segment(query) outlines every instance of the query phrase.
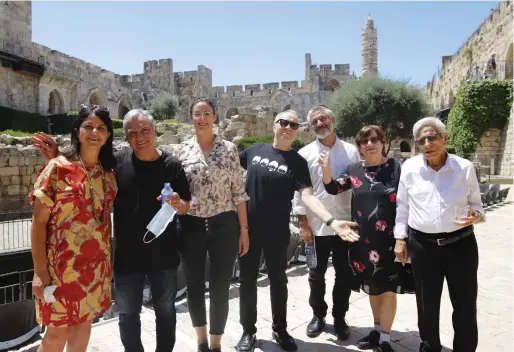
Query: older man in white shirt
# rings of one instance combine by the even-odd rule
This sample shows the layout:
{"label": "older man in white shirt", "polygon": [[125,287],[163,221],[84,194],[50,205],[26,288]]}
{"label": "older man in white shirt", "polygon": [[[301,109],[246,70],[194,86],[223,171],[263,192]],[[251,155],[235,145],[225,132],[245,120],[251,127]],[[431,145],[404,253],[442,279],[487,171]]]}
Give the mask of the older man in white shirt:
{"label": "older man in white shirt", "polygon": [[447,281],[449,294],[454,310],[452,319],[454,331],[453,352],[472,352],[476,350],[478,341],[477,318],[477,276],[479,256],[477,244],[474,234],[473,224],[485,220],[478,183],[473,165],[470,161],[446,152],[445,148],[448,138],[445,126],[438,118],[429,117],[420,120],[413,126],[413,134],[422,154],[409,159],[403,164],[397,196],[397,213],[394,234],[396,241],[395,252],[399,260],[405,261],[410,255],[415,283],[418,317],[418,326],[421,339],[420,352],[438,352],[442,349],[439,332],[439,311],[444,279]]}
{"label": "older man in white shirt", "polygon": [[[317,266],[309,271],[310,296],[308,301],[313,310],[313,317],[307,328],[307,336],[312,337],[319,336],[325,327],[325,319],[328,307],[324,299],[325,291],[325,273],[327,269],[329,256],[332,251],[332,260],[336,276],[335,284],[333,290],[333,305],[332,314],[334,318],[334,328],[339,339],[344,340],[348,338],[350,330],[345,320],[345,315],[348,309],[350,293],[350,281],[352,273],[348,263],[348,242],[344,241],[328,226],[317,218],[311,211],[307,210],[301,200],[297,191],[293,203],[293,212],[298,216],[300,227],[300,235],[306,243],[312,243],[314,233],[317,261]],[[335,116],[331,110],[324,106],[317,106],[309,111],[307,119],[317,139],[303,148],[299,152],[307,161],[314,193],[331,214],[342,220],[351,220],[351,192],[345,192],[334,196],[327,193],[323,184],[322,169],[318,162],[320,153],[328,153],[333,177],[337,178],[344,172],[349,164],[358,162],[360,158],[356,147],[339,139],[334,132]]]}

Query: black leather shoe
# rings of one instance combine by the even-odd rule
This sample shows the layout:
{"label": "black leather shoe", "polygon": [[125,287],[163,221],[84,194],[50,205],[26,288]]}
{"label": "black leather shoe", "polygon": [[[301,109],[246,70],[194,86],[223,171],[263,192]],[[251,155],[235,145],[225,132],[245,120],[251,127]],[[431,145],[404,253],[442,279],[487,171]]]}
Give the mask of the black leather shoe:
{"label": "black leather shoe", "polygon": [[419,352],[441,352],[442,349],[433,349],[428,343],[424,342],[423,341],[420,345],[420,347]]}
{"label": "black leather shoe", "polygon": [[273,338],[280,346],[283,350],[288,351],[297,351],[297,346],[293,338],[289,335],[287,331],[284,331],[280,332],[273,332],[272,334]]}
{"label": "black leather shoe", "polygon": [[256,340],[256,338],[255,334],[247,333],[243,333],[243,334],[237,345],[237,348],[236,348],[238,352],[249,352],[253,351]]}
{"label": "black leather shoe", "polygon": [[317,337],[323,332],[325,325],[325,319],[314,316],[310,322],[307,326],[306,331],[306,335],[311,338],[313,338]]}
{"label": "black leather shoe", "polygon": [[221,348],[214,348],[210,350],[212,351],[210,352],[221,352]]}
{"label": "black leather shoe", "polygon": [[334,321],[334,327],[336,335],[339,340],[347,340],[350,334],[350,329],[346,322],[344,318],[343,319],[339,319]]}
{"label": "black leather shoe", "polygon": [[388,342],[381,342],[378,347],[373,351],[377,352],[394,352],[394,350]]}
{"label": "black leather shoe", "polygon": [[203,343],[198,345],[198,347],[197,352],[211,352],[211,351],[207,342],[205,342]]}
{"label": "black leather shoe", "polygon": [[371,349],[375,347],[378,347],[379,343],[380,334],[377,330],[372,330],[369,334],[361,339],[357,342],[357,347],[364,350],[367,349]]}

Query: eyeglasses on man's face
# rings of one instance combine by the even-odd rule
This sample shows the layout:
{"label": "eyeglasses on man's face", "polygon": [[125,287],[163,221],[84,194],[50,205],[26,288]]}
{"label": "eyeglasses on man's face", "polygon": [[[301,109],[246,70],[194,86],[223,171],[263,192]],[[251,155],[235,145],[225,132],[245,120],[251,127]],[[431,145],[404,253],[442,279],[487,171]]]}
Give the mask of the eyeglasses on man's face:
{"label": "eyeglasses on man's face", "polygon": [[433,142],[441,139],[442,138],[442,134],[438,133],[433,135],[428,135],[421,137],[417,140],[416,141],[417,144],[421,146],[425,145],[427,140],[430,142]]}
{"label": "eyeglasses on man's face", "polygon": [[278,123],[279,123],[281,127],[285,128],[288,126],[292,127],[291,128],[291,129],[296,130],[299,128],[300,124],[296,122],[292,122],[288,120],[284,119],[279,119],[275,122]]}

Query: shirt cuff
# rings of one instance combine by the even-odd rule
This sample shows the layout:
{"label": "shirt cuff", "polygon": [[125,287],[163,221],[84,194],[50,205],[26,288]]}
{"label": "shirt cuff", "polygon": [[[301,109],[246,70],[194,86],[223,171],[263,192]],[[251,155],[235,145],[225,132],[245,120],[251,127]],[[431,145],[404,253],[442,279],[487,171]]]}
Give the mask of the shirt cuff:
{"label": "shirt cuff", "polygon": [[306,207],[297,205],[293,207],[293,214],[296,215],[306,215]]}
{"label": "shirt cuff", "polygon": [[394,238],[397,239],[404,239],[408,237],[407,226],[408,225],[402,224],[396,224],[394,228]]}
{"label": "shirt cuff", "polygon": [[250,200],[250,198],[247,194],[246,192],[241,195],[233,195],[232,200],[233,204],[237,206],[239,204],[246,201]]}

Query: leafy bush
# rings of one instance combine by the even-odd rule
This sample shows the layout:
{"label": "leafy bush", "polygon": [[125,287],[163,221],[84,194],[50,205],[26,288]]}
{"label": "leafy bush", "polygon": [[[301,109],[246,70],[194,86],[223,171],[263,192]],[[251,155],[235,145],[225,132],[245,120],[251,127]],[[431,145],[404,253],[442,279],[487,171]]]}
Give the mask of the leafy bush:
{"label": "leafy bush", "polygon": [[112,118],[113,127],[114,129],[123,128],[123,121],[122,119]]}
{"label": "leafy bush", "polygon": [[164,123],[178,123],[176,124],[180,123],[178,120],[174,119],[168,119],[161,121]]}
{"label": "leafy bush", "polygon": [[398,81],[371,76],[356,80],[348,80],[334,93],[329,102],[329,106],[337,117],[336,132],[340,137],[354,137],[363,126],[373,124],[383,128],[389,143],[388,151],[393,140],[399,137],[408,139],[412,134],[412,127],[417,120],[426,116],[430,113],[430,108],[423,94],[422,90],[409,85],[407,81]]}
{"label": "leafy bush", "polygon": [[0,130],[4,130],[23,131],[29,133],[39,132],[41,131],[48,132],[49,122],[52,124],[52,134],[66,134],[71,132],[71,127],[78,112],[72,111],[67,114],[60,114],[45,116],[40,114],[11,109],[6,107],[0,107]]}
{"label": "leafy bush", "polygon": [[167,92],[160,92],[156,97],[152,99],[149,109],[148,109],[156,120],[162,120],[171,119],[177,114],[179,107],[179,103],[177,97]]}
{"label": "leafy bush", "polygon": [[125,136],[124,129],[122,128],[115,128],[114,131],[114,137],[123,137]]}
{"label": "leafy bush", "polygon": [[488,129],[493,128],[503,129],[508,120],[512,106],[513,90],[513,81],[479,80],[462,84],[458,89],[455,103],[449,114],[447,127],[449,138],[449,144],[451,144],[457,154],[462,156],[467,157],[474,152],[482,136]]}
{"label": "leafy bush", "polygon": [[[242,151],[255,144],[264,143],[273,143],[274,136],[272,135],[264,135],[266,136],[251,137],[247,137],[237,140],[235,143],[240,151]],[[304,145],[301,141],[297,140],[295,140],[292,144],[293,149],[297,150],[301,149]]]}

